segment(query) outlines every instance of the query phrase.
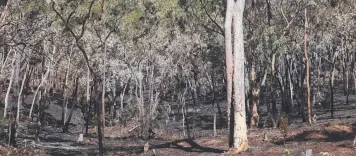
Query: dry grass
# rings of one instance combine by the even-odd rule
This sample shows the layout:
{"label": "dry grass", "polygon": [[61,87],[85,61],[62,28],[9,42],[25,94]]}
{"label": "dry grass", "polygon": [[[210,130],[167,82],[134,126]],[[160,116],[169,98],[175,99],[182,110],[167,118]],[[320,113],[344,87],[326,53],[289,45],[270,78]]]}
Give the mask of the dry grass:
{"label": "dry grass", "polygon": [[204,146],[208,146],[222,144],[227,144],[222,140],[220,140],[212,138],[210,139],[206,139],[198,140],[197,143]]}
{"label": "dry grass", "polygon": [[269,149],[266,151],[266,153],[271,154],[279,154],[284,153],[284,149],[279,147],[273,147]]}
{"label": "dry grass", "polygon": [[307,139],[316,139],[314,140],[319,139],[326,139],[329,137],[327,136],[321,132],[319,131],[320,132],[316,132],[308,134],[304,137]]}
{"label": "dry grass", "polygon": [[349,134],[353,133],[353,131],[352,126],[346,125],[340,125],[334,124],[336,125],[331,125],[327,127],[325,127],[325,130],[330,133],[345,133]]}
{"label": "dry grass", "polygon": [[125,125],[116,125],[111,127],[107,127],[103,130],[105,131],[104,133],[105,137],[114,138],[120,138],[132,136],[135,131],[136,133],[137,128],[141,125],[140,124],[139,122],[135,120],[131,120]]}

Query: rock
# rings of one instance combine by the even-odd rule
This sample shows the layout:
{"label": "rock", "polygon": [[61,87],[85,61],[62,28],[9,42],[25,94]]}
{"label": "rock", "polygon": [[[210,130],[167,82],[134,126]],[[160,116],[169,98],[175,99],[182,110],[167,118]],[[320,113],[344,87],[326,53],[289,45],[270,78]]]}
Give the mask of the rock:
{"label": "rock", "polygon": [[144,153],[148,152],[149,148],[149,143],[147,142],[144,146]]}
{"label": "rock", "polygon": [[315,113],[312,119],[313,123],[316,123],[317,119],[317,115]]}
{"label": "rock", "polygon": [[312,149],[308,149],[307,151],[306,149],[306,156],[312,156]]}
{"label": "rock", "polygon": [[82,142],[83,140],[83,136],[82,132],[79,136],[79,137],[77,141],[78,142]]}
{"label": "rock", "polygon": [[263,141],[268,141],[268,137],[266,131],[264,134]]}
{"label": "rock", "polygon": [[327,152],[320,152],[319,154],[323,156],[328,156],[331,155]]}
{"label": "rock", "polygon": [[151,150],[153,151],[154,156],[158,155],[156,154],[156,150],[155,149]]}
{"label": "rock", "polygon": [[253,152],[252,148],[249,148],[245,151],[251,153]]}

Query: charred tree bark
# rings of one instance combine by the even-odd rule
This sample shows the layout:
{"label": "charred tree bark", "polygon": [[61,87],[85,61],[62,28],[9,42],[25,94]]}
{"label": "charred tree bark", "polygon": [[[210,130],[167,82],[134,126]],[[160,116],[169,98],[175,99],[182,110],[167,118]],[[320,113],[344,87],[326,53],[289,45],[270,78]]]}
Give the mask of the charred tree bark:
{"label": "charred tree bark", "polygon": [[[355,68],[356,52],[353,52],[352,55],[351,65],[350,78],[350,87],[352,84],[351,85],[352,81],[353,79],[353,95],[355,95],[356,93],[356,76],[354,71],[355,69]],[[351,86],[350,89],[352,88]]]}
{"label": "charred tree bark", "polygon": [[87,78],[86,91],[86,120],[85,118],[86,122],[85,133],[87,136],[88,132],[90,119],[90,106],[91,108],[90,99],[90,71],[88,67],[87,75],[86,80]]}
{"label": "charred tree bark", "polygon": [[308,113],[308,121],[310,125],[312,122],[312,111],[310,97],[311,97],[310,94],[310,62],[308,54],[308,31],[307,33],[308,26],[307,13],[307,9],[305,9],[305,26],[304,43],[304,51],[306,66],[306,81],[307,95]]}
{"label": "charred tree bark", "polygon": [[222,124],[224,123],[224,120],[222,114],[221,108],[219,103],[217,102],[216,97],[216,88],[215,84],[216,86],[215,81],[215,72],[213,69],[211,76],[212,84],[211,88],[213,93],[213,107],[214,109],[214,104],[218,105],[217,106],[218,111],[219,115],[219,121],[220,119],[219,123]]}
{"label": "charred tree bark", "polygon": [[330,82],[330,86],[331,96],[330,95],[331,101],[330,105],[331,107],[331,118],[334,118],[334,74],[335,76],[334,72],[335,68],[335,64],[333,62],[333,65],[330,78],[331,78],[329,82]]}
{"label": "charred tree bark", "polygon": [[28,63],[25,71],[24,74],[22,81],[21,87],[18,95],[17,111],[16,120],[16,124],[18,125],[19,123],[20,113],[22,102],[23,97],[22,94],[26,80],[27,74],[29,69],[29,65]]}
{"label": "charred tree bark", "polygon": [[350,81],[349,76],[349,71],[346,71],[346,105],[349,105],[349,79]]}
{"label": "charred tree bark", "polygon": [[296,100],[299,106],[299,115],[301,115],[303,123],[307,121],[305,113],[305,106],[304,106],[306,102],[306,98],[303,97],[305,97],[304,90],[304,86],[303,88],[304,83],[303,83],[304,81],[306,70],[304,66],[300,67],[299,66],[298,73],[302,74],[298,77],[297,76],[297,81],[296,90],[298,94]]}
{"label": "charred tree bark", "polygon": [[[233,114],[233,118],[230,118],[234,121],[230,125],[229,129],[233,131],[232,135],[229,136],[232,143],[229,150],[233,153],[238,153],[247,150],[248,146],[247,133],[246,117],[245,92],[245,56],[244,47],[243,24],[243,13],[245,5],[245,0],[234,1],[232,0],[227,0],[227,7],[226,24],[232,24],[233,29],[233,33],[231,31],[226,33],[225,32],[225,37],[230,36],[229,38],[225,38],[226,46],[226,54],[232,52],[231,37],[230,35],[233,34],[233,39],[234,58],[233,67],[234,67],[233,78],[234,100],[233,106],[233,111],[231,111],[230,115]],[[225,28],[231,27],[231,25],[226,25]],[[231,17],[228,12],[233,16]],[[228,68],[232,66],[227,66]]]}
{"label": "charred tree bark", "polygon": [[257,128],[259,121],[259,116],[257,108],[258,102],[259,89],[256,82],[256,77],[255,66],[254,59],[252,62],[251,73],[250,78],[251,76],[251,86],[252,104],[252,113],[250,121],[250,127],[253,128]]}
{"label": "charred tree bark", "polygon": [[291,58],[290,63],[288,61],[288,76],[290,96],[290,101],[291,111],[294,107],[294,98],[293,100],[294,94],[294,86],[292,78],[293,77],[292,73],[293,75],[293,63]]}
{"label": "charred tree bark", "polygon": [[271,100],[272,104],[271,113],[272,124],[273,128],[275,128],[277,127],[279,118],[277,106],[275,96],[277,92],[275,91],[277,91],[274,86],[275,85],[276,77],[276,73],[275,66],[276,62],[275,53],[272,54],[271,71]]}
{"label": "charred tree bark", "polygon": [[67,95],[68,95],[67,91],[68,86],[67,81],[68,83],[68,72],[69,68],[67,68],[66,72],[65,70],[65,74],[64,76],[62,89],[63,93],[62,109],[61,124],[63,127],[64,129],[66,119],[67,109],[67,105],[68,99]]}
{"label": "charred tree bark", "polygon": [[330,51],[335,53],[334,54],[334,55],[332,59],[331,69],[332,69],[330,73],[330,79],[329,81],[331,94],[330,98],[331,98],[330,104],[331,108],[330,110],[331,114],[331,118],[334,118],[334,85],[335,69],[335,61],[338,54],[338,52],[333,50],[335,49],[333,48],[331,48]]}
{"label": "charred tree bark", "polygon": [[332,74],[332,77],[330,81],[329,81],[331,94],[330,99],[330,103],[331,109],[330,107],[331,117],[333,120],[334,116],[334,96],[333,89],[334,91],[333,80],[333,75],[335,74]]}
{"label": "charred tree bark", "polygon": [[225,22],[225,53],[226,73],[226,79],[227,99],[227,121],[229,130],[229,147],[233,147],[233,129],[230,121],[231,119],[230,115],[232,102],[232,78],[233,62],[232,57],[233,59],[232,36],[232,22],[233,14],[234,2],[230,0],[228,0],[227,3],[226,15]]}
{"label": "charred tree bark", "polygon": [[42,79],[38,87],[37,88],[35,93],[34,96],[31,106],[30,113],[29,112],[29,117],[33,116],[32,115],[33,108],[36,100],[37,95],[39,91],[43,85],[45,82],[46,84],[46,80],[48,76],[49,72],[49,66],[46,72],[47,73],[42,74]]}
{"label": "charred tree bark", "polygon": [[16,135],[17,130],[17,126],[15,118],[15,114],[14,110],[15,106],[15,102],[21,96],[18,96],[20,92],[19,80],[21,64],[21,58],[22,56],[20,52],[17,52],[15,55],[15,63],[13,68],[14,72],[13,81],[13,90],[12,99],[10,103],[9,104],[10,111],[9,114],[9,145],[12,146],[16,146],[16,139],[17,133]]}
{"label": "charred tree bark", "polygon": [[102,123],[101,123],[102,121],[100,117],[101,117],[101,97],[100,92],[101,94],[100,86],[103,85],[98,82],[100,82],[98,78],[100,76],[96,75],[92,75],[93,77],[93,83],[91,91],[91,95],[92,99],[91,100],[95,107],[94,110],[94,114],[96,117],[93,122],[96,126],[97,130],[98,145],[99,155],[102,156],[103,156],[104,152],[103,142]]}
{"label": "charred tree bark", "polygon": [[106,53],[107,47],[105,42],[104,45],[104,64],[103,75],[102,90],[101,105],[102,109],[101,107],[102,112],[100,117],[102,125],[102,129],[104,133],[105,123],[105,96],[106,88],[105,90],[106,80],[106,64],[107,58]]}
{"label": "charred tree bark", "polygon": [[79,81],[78,83],[79,77],[78,75],[77,78],[76,78],[74,83],[75,85],[74,93],[72,95],[72,104],[70,112],[66,122],[65,123],[63,128],[63,132],[68,132],[69,128],[70,121],[72,117],[73,112],[77,101],[78,89]]}
{"label": "charred tree bark", "polygon": [[256,79],[255,71],[255,67],[253,67],[251,71],[251,82],[255,84],[250,85],[252,86],[252,111],[250,123],[250,127],[253,128],[257,128],[259,123],[259,116],[258,109],[260,100],[261,92],[261,87],[265,85],[267,77],[268,69],[265,69],[264,74],[260,82],[257,82]]}
{"label": "charred tree bark", "polygon": [[[100,100],[99,100],[96,102],[97,104],[98,105],[96,111],[97,109],[97,115],[99,122],[98,126],[97,127],[98,136],[99,144],[99,155],[102,156],[103,156],[104,151],[103,144],[103,134],[102,129],[103,131],[102,127],[103,123],[101,123],[102,121],[100,117],[101,117],[101,108],[102,108]],[[97,89],[97,94],[99,94],[98,90]],[[95,98],[98,99],[100,98]]]}

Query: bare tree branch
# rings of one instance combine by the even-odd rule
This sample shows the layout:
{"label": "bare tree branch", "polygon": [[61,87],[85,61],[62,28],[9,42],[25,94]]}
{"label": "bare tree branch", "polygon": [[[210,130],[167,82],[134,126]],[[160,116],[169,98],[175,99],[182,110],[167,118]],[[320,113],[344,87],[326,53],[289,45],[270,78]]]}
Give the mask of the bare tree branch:
{"label": "bare tree branch", "polygon": [[223,35],[224,37],[225,35],[224,36],[224,31],[223,28],[215,21],[217,20],[214,20],[208,12],[205,5],[203,4],[202,0],[200,0],[201,5],[202,5],[205,12],[209,19],[219,28],[220,32],[219,34]]}
{"label": "bare tree branch", "polygon": [[62,21],[65,25],[66,29],[67,28],[74,38],[75,38],[77,47],[79,48],[83,55],[88,67],[90,72],[93,73],[93,69],[90,66],[89,59],[87,55],[86,51],[82,44],[81,45],[80,41],[84,34],[85,30],[85,25],[90,16],[91,10],[95,1],[96,0],[92,0],[90,4],[88,12],[86,15],[82,24],[81,31],[79,35],[76,35],[72,29],[71,27],[70,29],[69,22],[71,17],[74,13],[74,11],[70,13],[66,21],[63,16],[55,9],[55,2],[52,0],[52,8],[54,12],[55,12],[57,16],[59,16]]}

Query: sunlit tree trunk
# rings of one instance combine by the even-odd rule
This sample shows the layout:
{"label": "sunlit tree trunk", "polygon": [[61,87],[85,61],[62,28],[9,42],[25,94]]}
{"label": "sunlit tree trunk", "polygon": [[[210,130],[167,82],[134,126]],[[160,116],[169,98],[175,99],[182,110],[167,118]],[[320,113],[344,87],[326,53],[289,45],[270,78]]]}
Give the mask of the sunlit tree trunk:
{"label": "sunlit tree trunk", "polygon": [[225,22],[225,52],[226,56],[225,60],[226,66],[226,77],[227,101],[227,120],[229,131],[229,147],[232,147],[233,129],[229,128],[231,127],[231,114],[230,116],[232,97],[232,70],[233,66],[232,57],[233,57],[232,50],[232,25],[233,7],[234,3],[233,0],[228,0],[227,3],[226,15]]}
{"label": "sunlit tree trunk", "polygon": [[[256,79],[256,71],[254,63],[251,69],[251,75],[252,93],[252,110],[251,115],[250,126],[251,128],[255,128],[258,127],[259,121],[259,117],[258,110],[261,93],[261,87],[264,86],[265,86],[267,77],[268,70],[267,67],[264,71],[264,74],[262,78],[261,82],[257,82]],[[259,83],[261,84],[258,84]]]}
{"label": "sunlit tree trunk", "polygon": [[[43,86],[44,85],[47,83],[47,80],[49,76],[50,70],[50,65],[48,65],[46,71],[45,69],[44,60],[45,62],[44,58],[42,64],[43,64],[42,69],[42,76],[41,81],[37,88],[35,92],[34,97],[32,101],[31,108],[30,107],[29,119],[32,115],[33,109],[37,96],[37,95],[39,91]],[[54,44],[53,49],[53,54],[56,50],[56,47]],[[45,42],[44,45],[46,50],[47,49],[46,46],[47,46]]]}
{"label": "sunlit tree trunk", "polygon": [[[246,117],[245,92],[245,66],[244,68],[245,60],[244,47],[243,24],[243,14],[245,2],[244,0],[239,0],[235,2],[234,0],[227,0],[227,6],[225,26],[225,31],[226,57],[226,61],[228,81],[228,92],[231,90],[229,85],[229,78],[231,82],[232,59],[230,61],[232,54],[232,45],[234,50],[234,60],[233,64],[234,70],[233,74],[234,90],[234,101],[232,107],[228,110],[232,116],[230,120],[233,120],[229,124],[229,128],[230,132],[233,131],[233,134],[229,133],[229,143],[231,152],[236,153],[247,150],[248,146],[247,133]],[[230,93],[228,93],[228,105],[231,100]],[[233,45],[231,44],[232,38],[231,34],[233,34],[233,40]],[[231,31],[231,25],[233,28],[233,33]]]}
{"label": "sunlit tree trunk", "polygon": [[[7,109],[9,105],[9,99],[10,93],[12,86],[13,80],[15,73],[15,64],[16,58],[14,55],[12,63],[12,67],[13,67],[10,79],[8,88],[6,94],[5,98],[4,115],[4,119],[6,118],[7,114]],[[16,55],[18,52],[15,53],[15,54]]]}
{"label": "sunlit tree trunk", "polygon": [[27,64],[26,70],[25,70],[21,85],[21,86],[18,96],[17,110],[16,119],[16,123],[19,124],[19,120],[21,107],[22,103],[22,94],[23,90],[26,80],[27,75],[29,68],[29,64]]}
{"label": "sunlit tree trunk", "polygon": [[252,128],[256,128],[258,125],[259,120],[259,116],[257,108],[258,102],[259,89],[257,85],[256,79],[255,64],[256,63],[252,62],[251,73],[251,85],[252,93],[251,91],[252,99],[252,113],[250,123],[250,127]]}
{"label": "sunlit tree trunk", "polygon": [[20,91],[19,80],[21,64],[21,60],[22,56],[20,52],[17,52],[15,55],[15,63],[13,68],[14,72],[13,81],[13,91],[11,101],[9,107],[10,108],[9,112],[9,116],[8,120],[9,124],[9,145],[14,146],[16,145],[16,135],[17,137],[16,130],[17,132],[16,123],[15,116],[15,112],[12,111],[15,109],[13,109],[15,105],[14,106],[16,99],[17,101],[19,97],[18,96]]}

